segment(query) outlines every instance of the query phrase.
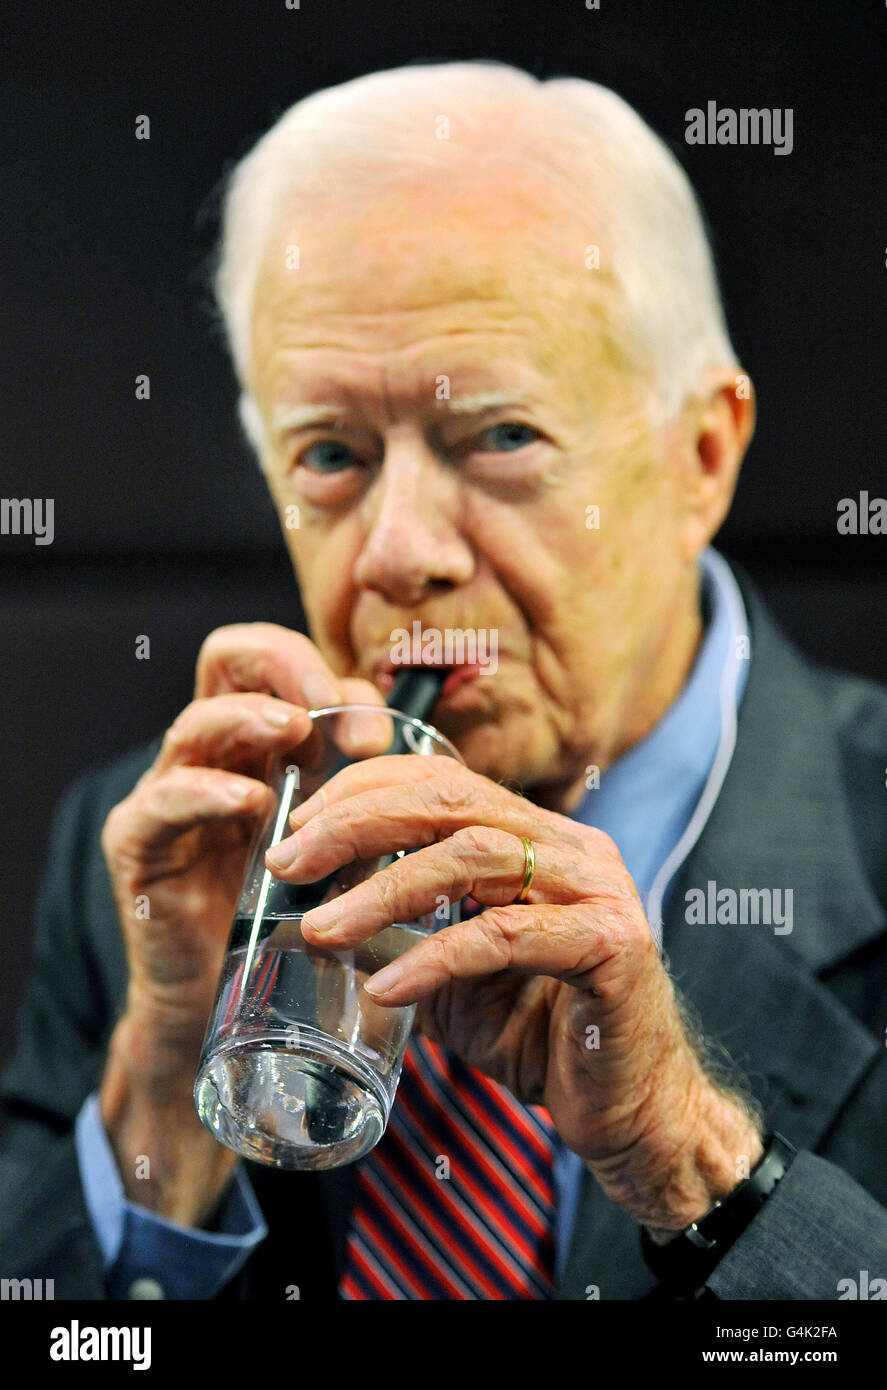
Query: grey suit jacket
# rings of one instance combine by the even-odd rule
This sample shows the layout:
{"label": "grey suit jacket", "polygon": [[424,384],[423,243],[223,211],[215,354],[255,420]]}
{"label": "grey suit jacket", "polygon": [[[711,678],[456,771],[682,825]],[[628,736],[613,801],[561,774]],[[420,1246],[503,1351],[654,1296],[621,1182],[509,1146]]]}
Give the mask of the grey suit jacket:
{"label": "grey suit jacket", "polygon": [[[777,628],[749,581],[739,573],[752,631],[753,655],[733,760],[712,815],[684,870],[665,918],[664,941],[669,968],[712,1042],[723,1047],[748,1078],[770,1124],[801,1151],[767,1204],[716,1268],[707,1285],[709,1298],[837,1299],[840,1280],[887,1277],[887,788],[887,690],[866,682],[820,670],[804,660]],[[55,815],[36,916],[35,955],[13,1055],[2,1076],[4,1123],[0,1148],[0,1276],[54,1278],[56,1298],[102,1299],[109,1297],[79,1177],[72,1125],[84,1098],[100,1083],[109,1036],[126,1000],[127,966],[99,836],[108,810],[125,796],[157,753],[159,739],[107,767],[85,774],[68,789]],[[334,1299],[352,1203],[355,1166],[323,1174],[285,1174],[250,1161],[245,1164],[271,1232],[219,1299],[283,1299],[294,1282],[302,1299]],[[663,1293],[640,1256],[639,1230],[586,1176],[560,1299],[642,1299]],[[713,881],[720,887],[794,890],[793,932],[779,936],[767,925],[693,925],[685,920],[685,893]]]}

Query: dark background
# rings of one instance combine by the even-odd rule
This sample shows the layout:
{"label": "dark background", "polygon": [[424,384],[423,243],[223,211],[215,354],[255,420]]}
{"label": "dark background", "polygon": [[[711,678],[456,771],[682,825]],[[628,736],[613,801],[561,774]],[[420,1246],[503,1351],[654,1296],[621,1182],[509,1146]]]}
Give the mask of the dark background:
{"label": "dark background", "polygon": [[[749,570],[796,641],[815,658],[882,680],[887,678],[887,537],[836,535],[836,505],[843,496],[887,494],[884,416],[887,219],[884,211],[886,9],[875,3],[652,3],[648,0],[602,0],[599,12],[576,0],[541,0],[534,6],[484,0],[303,0],[297,11],[276,0],[66,6],[31,0],[6,20],[2,123],[4,204],[0,440],[0,496],[55,498],[55,544],[0,536],[1,617],[0,928],[3,933],[0,1046],[8,1042],[27,958],[31,907],[53,803],[74,774],[160,732],[191,697],[194,661],[204,635],[223,622],[262,619],[298,626],[302,613],[274,511],[236,424],[234,382],[209,310],[204,268],[214,240],[216,196],[222,174],[293,101],[315,89],[412,60],[487,56],[513,62],[541,76],[569,74],[601,81],[627,98],[679,154],[708,211],[733,340],[758,390],[759,422],[733,513],[718,543]],[[711,99],[730,107],[793,107],[794,151],[779,157],[768,147],[687,147],[684,112]],[[150,374],[151,401],[135,401],[134,377]],[[135,117],[151,116],[151,141],[134,139]],[[151,660],[135,659],[136,635],[151,636]]]}

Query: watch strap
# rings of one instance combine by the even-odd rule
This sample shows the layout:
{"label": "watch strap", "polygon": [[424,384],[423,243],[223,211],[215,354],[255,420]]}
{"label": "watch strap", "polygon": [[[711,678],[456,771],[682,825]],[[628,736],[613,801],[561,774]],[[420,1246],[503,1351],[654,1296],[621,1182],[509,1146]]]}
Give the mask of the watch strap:
{"label": "watch strap", "polygon": [[755,1217],[788,1169],[798,1150],[781,1135],[773,1131],[763,1137],[764,1151],[747,1179],[742,1181],[725,1197],[716,1202],[705,1215],[664,1244],[655,1244],[645,1227],[641,1229],[641,1250],[646,1265],[668,1290],[679,1296],[689,1297],[702,1287],[714,1268]]}

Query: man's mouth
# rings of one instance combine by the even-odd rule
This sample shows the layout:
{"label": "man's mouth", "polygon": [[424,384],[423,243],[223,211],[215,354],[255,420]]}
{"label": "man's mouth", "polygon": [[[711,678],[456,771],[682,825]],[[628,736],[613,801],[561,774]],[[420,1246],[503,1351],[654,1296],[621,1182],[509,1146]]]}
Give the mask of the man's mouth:
{"label": "man's mouth", "polygon": [[[395,664],[388,657],[377,665],[374,682],[383,694],[387,695],[393,687],[397,674],[404,669],[434,669],[437,663],[432,662]],[[441,699],[446,698],[463,685],[478,678],[482,670],[480,663],[463,663],[451,669],[441,688]],[[440,662],[440,666],[451,666],[451,663]]]}

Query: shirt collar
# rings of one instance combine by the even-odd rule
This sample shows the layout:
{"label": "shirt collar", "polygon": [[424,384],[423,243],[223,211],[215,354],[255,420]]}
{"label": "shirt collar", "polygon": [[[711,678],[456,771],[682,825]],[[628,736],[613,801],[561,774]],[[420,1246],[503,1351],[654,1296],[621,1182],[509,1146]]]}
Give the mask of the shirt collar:
{"label": "shirt collar", "polygon": [[700,557],[700,593],[705,633],[683,688],[651,731],[599,776],[600,785],[589,790],[572,818],[606,831],[615,841],[645,904],[653,933],[661,945],[661,912],[669,885],[703,829],[729,765],[735,741],[737,711],[742,698],[750,660],[750,633],[739,588],[725,561],[709,547]]}

